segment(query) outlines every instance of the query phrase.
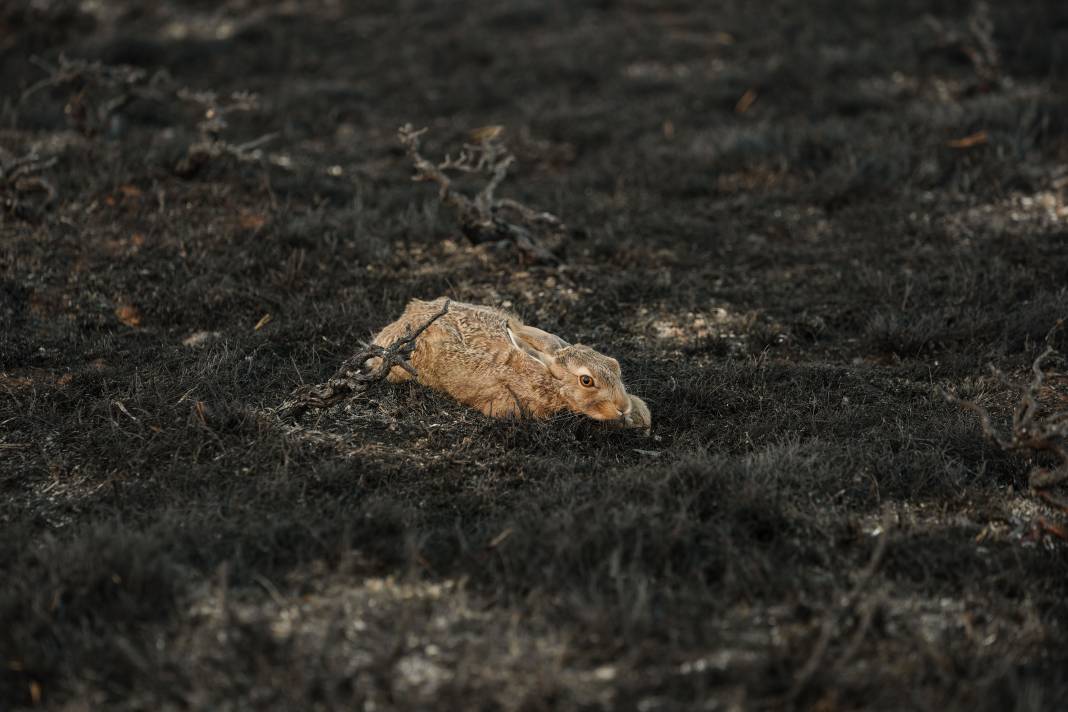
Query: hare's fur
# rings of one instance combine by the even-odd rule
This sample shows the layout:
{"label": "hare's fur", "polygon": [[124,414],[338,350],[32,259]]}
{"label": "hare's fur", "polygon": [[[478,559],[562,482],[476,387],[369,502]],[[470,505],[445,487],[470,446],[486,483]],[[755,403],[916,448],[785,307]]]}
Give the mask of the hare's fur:
{"label": "hare's fur", "polygon": [[[649,409],[641,399],[626,392],[617,361],[580,344],[571,345],[554,335],[524,324],[516,315],[499,309],[450,301],[447,312],[420,334],[410,360],[417,371],[419,383],[447,394],[455,399],[492,417],[528,417],[542,419],[567,411],[626,426],[648,428],[651,422]],[[442,310],[444,297],[431,301],[411,300],[399,319],[386,327],[373,339],[376,345],[387,346],[417,329]],[[406,370],[394,366],[387,378],[395,383],[413,378]]]}

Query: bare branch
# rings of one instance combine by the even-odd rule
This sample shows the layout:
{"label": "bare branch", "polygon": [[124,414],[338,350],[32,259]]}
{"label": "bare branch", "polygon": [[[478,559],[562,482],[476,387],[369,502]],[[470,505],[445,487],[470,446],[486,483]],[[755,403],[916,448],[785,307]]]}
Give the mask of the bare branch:
{"label": "bare branch", "polygon": [[43,193],[46,197],[38,204],[50,205],[56,197],[56,190],[48,180],[39,174],[55,165],[58,159],[56,156],[42,157],[33,152],[20,157],[5,160],[5,152],[0,149],[0,207],[17,216],[26,217],[34,214],[35,210],[26,203],[27,196],[36,193]]}
{"label": "bare branch", "polygon": [[495,205],[494,196],[496,189],[506,177],[509,167],[514,163],[515,159],[513,155],[508,154],[499,160],[495,160],[490,167],[491,173],[491,178],[476,197],[475,202],[481,212],[485,213],[493,211]]}
{"label": "bare branch", "polygon": [[[433,181],[439,185],[439,199],[454,209],[462,231],[473,243],[502,243],[514,246],[531,262],[556,264],[560,260],[540,242],[533,229],[537,225],[562,236],[566,228],[560,220],[549,213],[536,211],[510,199],[496,199],[496,192],[515,163],[515,157],[499,139],[504,129],[499,126],[483,127],[472,132],[473,142],[464,144],[457,156],[446,155],[444,160],[436,164],[424,157],[420,151],[421,138],[427,129],[415,130],[409,123],[398,129],[398,137],[415,169],[414,181]],[[486,175],[486,182],[473,199],[456,190],[449,173]],[[517,216],[515,221],[504,218],[507,211]]]}
{"label": "bare branch", "polygon": [[[407,154],[412,161],[417,173],[412,177],[412,181],[432,181],[439,184],[439,199],[445,203],[450,196],[451,180],[442,169],[423,157],[419,151],[422,136],[428,129],[414,130],[410,124],[406,124],[398,130],[398,136],[401,143],[406,149]],[[461,195],[459,197],[466,201],[465,197]]]}
{"label": "bare branch", "polygon": [[1014,443],[1010,440],[1005,438],[994,428],[991,416],[988,410],[972,401],[965,401],[949,391],[943,389],[943,396],[948,402],[956,404],[967,410],[974,412],[980,418],[980,426],[984,435],[988,437],[992,440],[1003,450],[1010,450],[1014,448]]}
{"label": "bare branch", "polygon": [[55,156],[44,158],[33,152],[20,157],[7,161],[0,160],[0,184],[8,184],[51,167],[59,160]]}
{"label": "bare branch", "polygon": [[62,54],[55,66],[36,56],[30,60],[45,72],[46,76],[26,89],[20,96],[18,104],[23,104],[31,97],[44,89],[70,86],[73,91],[67,101],[64,111],[70,124],[84,135],[93,135],[102,130],[114,114],[136,98],[157,96],[157,88],[170,82],[169,76],[162,70],[151,75],[146,70],[128,65],[109,65],[96,61],[91,62],[81,59],[71,59]]}
{"label": "bare branch", "polygon": [[529,223],[543,223],[555,229],[565,229],[564,224],[553,214],[546,212],[540,212],[532,209],[512,199],[500,199],[495,202],[495,207],[498,211],[502,209],[514,211],[520,215],[523,220]]}
{"label": "bare branch", "polygon": [[[1056,351],[1052,344],[1054,334],[1064,326],[1064,320],[1059,320],[1046,336],[1047,347],[1036,357],[1031,366],[1032,378],[1029,384],[1022,390],[1020,400],[1014,409],[1010,433],[1005,436],[995,428],[988,410],[972,401],[966,401],[947,391],[942,391],[946,400],[978,414],[982,432],[1005,451],[1023,451],[1050,452],[1059,462],[1052,470],[1036,466],[1030,473],[1029,480],[1031,487],[1036,490],[1048,489],[1068,479],[1068,412],[1058,411],[1041,416],[1040,393],[1046,379],[1044,363]],[[1016,388],[999,369],[991,367],[995,377],[1012,388]]]}
{"label": "bare branch", "polygon": [[238,112],[251,112],[259,109],[258,96],[248,92],[233,92],[226,101],[220,100],[216,93],[211,91],[194,91],[184,88],[176,91],[176,97],[199,107],[203,116],[196,126],[201,138],[189,146],[185,155],[174,167],[179,176],[190,177],[211,160],[229,156],[240,162],[260,161],[263,157],[262,146],[277,137],[277,133],[269,133],[247,142],[235,144],[220,137],[229,126],[228,115]]}
{"label": "bare branch", "polygon": [[144,82],[147,76],[145,70],[128,65],[106,65],[98,61],[90,62],[79,59],[70,59],[61,54],[57,65],[52,65],[39,57],[32,57],[30,61],[47,73],[46,77],[33,84],[20,95],[19,103],[22,103],[32,95],[44,89],[78,82],[113,87],[132,87]]}
{"label": "bare branch", "polygon": [[955,27],[947,27],[943,21],[928,14],[924,19],[937,38],[938,49],[951,51],[962,54],[972,65],[976,76],[981,82],[994,86],[1000,85],[1004,80],[1000,53],[994,39],[995,26],[991,16],[989,3],[981,0],[975,4],[972,12],[964,23],[960,23]]}
{"label": "bare branch", "polygon": [[52,87],[71,87],[72,91],[64,110],[69,122],[85,135],[97,134],[116,113],[135,99],[150,99],[166,103],[184,103],[192,105],[198,113],[195,124],[198,137],[190,143],[184,156],[175,167],[177,174],[188,177],[212,160],[229,156],[240,162],[257,161],[263,158],[262,146],[277,137],[273,132],[249,141],[236,143],[224,137],[232,114],[260,110],[258,96],[248,92],[235,92],[223,97],[212,91],[199,91],[177,86],[168,74],[162,70],[150,75],[145,70],[127,65],[111,65],[60,56],[56,66],[36,57],[31,60],[48,75],[22,93],[20,104],[41,90]]}
{"label": "bare branch", "polygon": [[[414,376],[419,375],[408,359],[415,349],[418,337],[433,323],[448,312],[450,303],[447,299],[441,310],[434,315],[413,332],[409,333],[385,347],[373,344],[368,345],[343,362],[333,377],[324,383],[312,386],[300,386],[293,393],[277,410],[278,414],[285,418],[298,416],[310,407],[319,409],[329,407],[365,389],[371,384],[385,379],[394,367],[400,367]],[[367,368],[368,360],[380,359],[374,367]]]}
{"label": "bare branch", "polygon": [[[783,699],[777,702],[791,704],[805,691],[824,663],[827,652],[836,637],[844,619],[854,611],[861,596],[882,563],[893,524],[893,519],[888,509],[883,515],[879,536],[868,562],[864,569],[859,573],[853,587],[841,602],[837,609],[829,612],[824,619],[820,634],[807,661],[796,674],[793,684]],[[866,633],[874,607],[870,605],[863,611],[849,647],[859,646],[862,636]]]}

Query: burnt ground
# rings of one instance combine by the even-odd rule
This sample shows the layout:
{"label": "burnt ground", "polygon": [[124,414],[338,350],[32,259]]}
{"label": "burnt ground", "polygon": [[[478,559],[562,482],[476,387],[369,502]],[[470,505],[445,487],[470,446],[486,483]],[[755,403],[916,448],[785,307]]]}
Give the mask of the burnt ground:
{"label": "burnt ground", "polygon": [[[36,175],[0,185],[0,707],[69,709],[836,709],[1049,710],[1068,701],[1068,550],[1055,531],[1066,519],[1028,489],[1029,454],[1003,454],[939,390],[953,387],[1006,421],[1018,394],[990,374],[988,363],[1023,381],[1047,331],[1068,309],[1068,10],[1064,3],[890,2],[522,2],[82,3],[17,1],[0,9],[0,143],[6,161],[33,151],[56,160]],[[444,296],[511,307],[537,325],[619,357],[626,380],[653,408],[653,435],[601,431],[575,418],[544,424],[492,421],[416,386],[379,386],[343,404],[287,422],[272,413],[297,385],[322,381],[411,298]],[[519,161],[500,192],[567,220],[561,268],[523,264],[513,252],[468,244],[431,186],[414,182],[395,129],[406,122],[425,127],[428,155],[456,148],[471,128],[499,123]],[[219,136],[234,146],[274,134],[243,160],[224,154],[181,166],[205,113],[173,89],[258,94],[258,109],[230,114]],[[42,84],[60,57],[145,70]]]}

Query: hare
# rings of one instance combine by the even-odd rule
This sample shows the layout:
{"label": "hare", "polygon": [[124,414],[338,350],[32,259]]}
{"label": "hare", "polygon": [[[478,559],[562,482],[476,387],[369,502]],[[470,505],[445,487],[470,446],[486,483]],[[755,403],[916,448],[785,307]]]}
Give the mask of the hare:
{"label": "hare", "polygon": [[[418,373],[418,381],[492,417],[528,417],[545,419],[565,410],[622,426],[649,429],[652,415],[643,400],[625,391],[618,361],[581,344],[571,345],[554,335],[523,323],[516,315],[494,308],[450,301],[447,312],[420,334],[410,360]],[[384,347],[420,327],[441,310],[445,297],[433,301],[411,300],[400,318],[380,331],[373,341]],[[394,383],[412,379],[412,374],[395,366],[386,378]]]}

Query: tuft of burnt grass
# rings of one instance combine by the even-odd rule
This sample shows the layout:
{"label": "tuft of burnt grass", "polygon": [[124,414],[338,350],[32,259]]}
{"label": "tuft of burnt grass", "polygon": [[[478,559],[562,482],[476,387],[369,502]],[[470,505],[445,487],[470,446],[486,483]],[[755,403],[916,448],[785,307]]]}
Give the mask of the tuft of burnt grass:
{"label": "tuft of burnt grass", "polygon": [[[1055,2],[989,8],[1002,81],[980,78],[967,50],[975,4],[725,4],[541,3],[320,3],[258,11],[181,2],[149,7],[18,2],[0,11],[0,147],[14,155],[54,155],[55,203],[31,216],[0,212],[0,708],[216,709],[953,709],[1051,709],[1068,696],[1068,559],[1064,543],[1033,528],[1052,513],[1028,493],[1025,458],[997,451],[939,391],[950,386],[1007,419],[1017,396],[987,374],[987,362],[1023,374],[1068,302],[1063,161],[1068,155],[1063,8]],[[533,323],[619,357],[626,382],[652,406],[653,435],[609,431],[574,416],[538,423],[491,421],[417,385],[381,386],[336,407],[283,422],[273,411],[299,383],[319,382],[413,297],[441,296],[513,307]],[[441,154],[475,127],[501,123],[520,162],[499,193],[561,216],[572,228],[561,269],[522,266],[514,256],[468,245],[429,189],[413,183],[394,130],[403,123],[435,126],[428,153]],[[260,94],[261,110],[232,117],[229,142],[277,133],[259,161],[214,160],[190,178],[174,171],[197,132],[187,109],[144,95],[119,108],[97,134],[80,133],[65,112],[81,88],[64,84],[17,99],[59,54],[166,72],[179,87]]]}

